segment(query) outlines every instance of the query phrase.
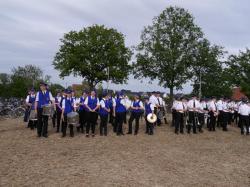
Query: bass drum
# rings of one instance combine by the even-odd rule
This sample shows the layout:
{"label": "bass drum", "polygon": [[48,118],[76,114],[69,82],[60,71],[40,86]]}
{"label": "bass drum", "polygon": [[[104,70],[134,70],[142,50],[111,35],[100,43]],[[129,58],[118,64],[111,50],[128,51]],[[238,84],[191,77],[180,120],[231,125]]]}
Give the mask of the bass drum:
{"label": "bass drum", "polygon": [[157,116],[154,114],[151,113],[147,115],[147,121],[150,123],[155,123],[157,120]]}
{"label": "bass drum", "polygon": [[35,110],[32,110],[30,111],[29,120],[34,121],[38,120],[37,119],[37,113],[36,115]]}
{"label": "bass drum", "polygon": [[67,121],[69,125],[73,125],[74,126],[79,127],[80,123],[79,125],[79,114],[76,112],[71,112],[67,114]]}

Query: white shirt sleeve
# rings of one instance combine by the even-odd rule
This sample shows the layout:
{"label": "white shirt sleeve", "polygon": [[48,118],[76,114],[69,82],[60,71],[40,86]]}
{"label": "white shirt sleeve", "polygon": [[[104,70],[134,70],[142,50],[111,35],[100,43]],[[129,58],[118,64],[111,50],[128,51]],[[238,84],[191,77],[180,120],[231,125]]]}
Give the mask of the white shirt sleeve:
{"label": "white shirt sleeve", "polygon": [[125,106],[126,104],[124,98],[123,100],[122,98],[120,103]]}
{"label": "white shirt sleeve", "polygon": [[30,98],[29,94],[26,98],[26,103],[30,102],[29,101],[29,96]]}
{"label": "white shirt sleeve", "polygon": [[88,98],[87,96],[84,102],[85,105],[88,105]]}
{"label": "white shirt sleeve", "polygon": [[39,100],[39,92],[37,92],[36,96],[36,100],[34,101],[38,102]]}
{"label": "white shirt sleeve", "polygon": [[62,104],[62,109],[65,109],[65,100],[67,99],[63,99]]}
{"label": "white shirt sleeve", "polygon": [[140,107],[143,108],[144,108],[142,101],[140,101],[139,104]]}
{"label": "white shirt sleeve", "polygon": [[154,110],[155,105],[151,103],[150,106],[150,108],[153,112]]}
{"label": "white shirt sleeve", "polygon": [[101,100],[100,103],[101,108],[105,108],[105,104],[104,100]]}
{"label": "white shirt sleeve", "polygon": [[116,106],[116,102],[114,98],[112,98],[113,107],[115,107]]}

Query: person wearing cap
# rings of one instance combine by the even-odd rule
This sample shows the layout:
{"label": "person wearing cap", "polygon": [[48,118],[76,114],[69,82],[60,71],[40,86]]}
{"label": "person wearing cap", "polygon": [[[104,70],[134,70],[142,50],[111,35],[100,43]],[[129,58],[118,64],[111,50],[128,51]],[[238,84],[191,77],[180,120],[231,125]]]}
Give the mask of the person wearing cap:
{"label": "person wearing cap", "polygon": [[134,135],[137,135],[139,130],[139,121],[141,114],[144,109],[142,101],[140,99],[139,95],[136,94],[134,97],[134,102],[133,100],[130,107],[131,109],[131,113],[129,121],[129,127],[127,135],[128,134],[132,134],[132,124],[135,119],[136,124],[135,127]]}
{"label": "person wearing cap", "polygon": [[[28,109],[28,117],[30,113],[30,111],[35,109],[35,104],[36,94],[34,89],[33,88],[30,90],[30,94],[27,97],[25,101],[26,101],[26,105],[29,107],[27,107]],[[30,120],[29,118],[28,123],[27,129],[28,128],[30,128],[32,131],[37,125],[37,120]]]}
{"label": "person wearing cap", "polygon": [[[157,106],[158,112],[163,112],[164,114],[163,100],[161,96],[161,94],[158,90],[158,92],[156,92],[156,96],[158,105]],[[162,123],[160,118],[158,118],[157,119],[157,124],[159,127]],[[156,116],[158,117],[158,115]]]}
{"label": "person wearing cap", "polygon": [[173,107],[175,108],[176,112],[175,121],[174,119],[175,123],[175,134],[178,134],[180,132],[182,135],[184,132],[184,114],[186,111],[186,109],[184,101],[181,101],[185,99],[183,98],[177,97]]}
{"label": "person wearing cap", "polygon": [[[193,129],[193,133],[195,134],[197,133],[196,129],[197,127],[201,130],[199,123],[198,118],[198,112],[201,108],[201,106],[199,100],[198,101],[196,95],[193,95],[191,101],[190,99],[188,103],[187,103],[189,119],[190,124],[192,124]],[[191,125],[188,125],[188,127],[187,132],[190,133],[191,129]],[[201,132],[203,131],[201,131],[199,131]]]}
{"label": "person wearing cap", "polygon": [[226,98],[224,98],[224,101],[222,103],[222,112],[223,110],[222,115],[222,130],[224,131],[228,131],[227,125],[228,125],[229,112],[228,103],[228,99]]}
{"label": "person wearing cap", "polygon": [[109,122],[114,128],[115,116],[115,99],[112,95],[112,93],[110,93],[108,94],[109,106],[110,110],[109,117]]}
{"label": "person wearing cap", "polygon": [[[31,94],[31,90],[28,90],[28,95],[27,95],[25,104],[26,106],[24,117],[23,121],[25,122],[29,122],[28,121],[30,110],[30,106],[28,105],[27,104],[29,100]],[[29,128],[28,125],[27,128]]]}
{"label": "person wearing cap", "polygon": [[150,123],[147,118],[148,115],[150,114],[154,114],[154,108],[155,106],[149,102],[149,98],[147,97],[145,97],[145,113],[146,129],[146,134],[151,135],[153,135],[154,134],[153,129],[154,131],[154,127],[153,123]]}
{"label": "person wearing cap", "polygon": [[81,133],[84,133],[85,132],[86,122],[87,122],[86,117],[87,119],[86,110],[87,110],[85,105],[84,103],[86,99],[88,96],[88,95],[87,91],[83,91],[82,94],[82,96],[80,97],[78,105],[79,105],[79,117],[80,127],[77,127],[77,131],[79,132],[81,128]]}
{"label": "person wearing cap", "polygon": [[127,110],[126,105],[124,98],[124,94],[121,92],[117,94],[117,96],[115,104],[115,119],[114,132],[116,132],[117,136],[124,135],[123,130],[123,124],[126,111]]}
{"label": "person wearing cap", "polygon": [[240,117],[240,122],[241,134],[244,135],[244,128],[246,131],[246,135],[249,135],[249,120],[250,110],[250,106],[247,101],[247,98],[242,98],[242,102],[240,106],[239,107],[239,112],[238,110]]}
{"label": "person wearing cap", "polygon": [[107,93],[105,91],[102,95],[102,98],[100,102],[100,108],[99,113],[101,121],[100,122],[100,136],[104,136],[103,135],[107,136],[107,130],[108,116],[111,110],[110,107],[109,98]]}
{"label": "person wearing cap", "polygon": [[[70,90],[66,90],[66,97],[63,99],[62,104],[62,111],[61,118],[63,123],[62,124],[62,137],[65,137],[66,135],[66,133],[68,125],[67,114],[71,113],[71,112],[75,111],[75,102],[73,98],[71,96],[72,91]],[[73,137],[74,137],[73,125],[71,124],[69,124],[70,132],[70,136]]]}
{"label": "person wearing cap", "polygon": [[218,127],[222,127],[223,123],[223,111],[224,97],[222,97],[217,101],[216,105],[218,110],[217,128]]}
{"label": "person wearing cap", "polygon": [[[56,132],[59,133],[61,124],[62,107],[63,93],[62,91],[61,91],[57,91],[57,96],[55,97],[56,113],[56,120],[57,126],[56,124],[57,129]],[[62,126],[61,128],[61,133],[62,131]]]}
{"label": "person wearing cap", "polygon": [[216,119],[218,115],[218,111],[216,103],[216,98],[214,97],[212,97],[208,104],[208,108],[209,112],[208,115],[209,113],[210,118],[208,126],[208,130],[211,131],[215,131],[216,121]]}
{"label": "person wearing cap", "polygon": [[96,92],[93,90],[90,95],[85,99],[84,103],[87,110],[87,120],[86,133],[86,137],[89,137],[89,133],[90,127],[92,132],[92,137],[96,136],[95,135],[95,128],[98,116],[98,111],[100,104],[99,105],[99,100],[96,96]]}
{"label": "person wearing cap", "polygon": [[47,84],[43,82],[41,82],[40,85],[40,91],[36,93],[35,111],[37,114],[38,120],[37,129],[37,133],[38,137],[40,137],[42,136],[47,138],[48,136],[48,116],[44,115],[43,114],[43,107],[44,105],[48,105],[51,101],[54,105],[54,99],[50,91],[48,90],[47,89]]}

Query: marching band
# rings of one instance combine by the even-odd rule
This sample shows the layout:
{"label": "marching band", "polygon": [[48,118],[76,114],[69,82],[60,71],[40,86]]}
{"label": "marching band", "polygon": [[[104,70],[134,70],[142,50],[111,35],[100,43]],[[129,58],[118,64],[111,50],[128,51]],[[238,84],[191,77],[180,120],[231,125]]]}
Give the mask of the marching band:
{"label": "marching band", "polygon": [[[48,120],[51,116],[53,123],[53,128],[56,127],[56,133],[62,132],[62,137],[66,136],[67,129],[69,128],[70,137],[74,137],[74,130],[75,126],[78,133],[86,133],[86,137],[90,136],[95,137],[96,133],[95,131],[97,124],[98,117],[100,117],[100,136],[107,136],[109,122],[113,127],[113,131],[117,136],[124,135],[123,124],[126,123],[127,115],[130,112],[130,117],[128,121],[128,130],[127,134],[132,134],[137,135],[139,132],[139,121],[141,117],[145,117],[145,133],[149,135],[154,135],[154,129],[162,124],[162,118],[167,125],[166,114],[166,106],[164,101],[159,92],[152,92],[151,97],[146,97],[142,100],[139,94],[135,94],[132,102],[122,91],[117,93],[115,97],[108,92],[104,92],[99,100],[94,89],[90,93],[83,91],[81,97],[77,98],[74,91],[66,89],[64,92],[58,92],[55,99],[47,88],[46,82],[40,82],[40,89],[36,94],[34,89],[31,89],[26,99],[28,118],[25,114],[25,119],[28,123],[28,127],[32,129],[37,128],[37,137],[48,137]],[[189,99],[182,97],[175,98],[172,107],[172,124],[175,134],[184,134],[186,128],[186,132],[195,134],[204,132],[205,124],[208,131],[216,131],[216,128],[228,131],[228,125],[236,124],[240,127],[242,135],[249,135],[250,111],[250,105],[247,98],[242,98],[241,101],[234,101],[222,97],[217,101],[215,97],[208,99],[199,99],[195,94]],[[133,122],[135,121],[134,134],[133,131]]]}

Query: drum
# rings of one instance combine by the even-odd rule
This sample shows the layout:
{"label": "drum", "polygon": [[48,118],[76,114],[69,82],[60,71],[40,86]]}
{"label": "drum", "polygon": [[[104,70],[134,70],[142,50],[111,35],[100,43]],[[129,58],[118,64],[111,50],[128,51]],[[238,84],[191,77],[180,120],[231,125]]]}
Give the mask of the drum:
{"label": "drum", "polygon": [[161,120],[162,120],[164,116],[164,112],[160,110],[160,111],[157,112],[157,118]]}
{"label": "drum", "polygon": [[154,114],[151,113],[147,115],[147,121],[151,123],[155,123],[157,120],[157,116]]}
{"label": "drum", "polygon": [[51,112],[52,114],[51,110],[52,108],[50,104],[46,104],[48,105],[43,105],[42,108],[43,108],[43,112],[42,115],[47,116],[51,116]]}
{"label": "drum", "polygon": [[32,110],[30,111],[29,120],[33,121],[37,120],[37,113],[36,115],[35,110]]}
{"label": "drum", "polygon": [[77,127],[79,127],[80,123],[79,125],[79,114],[76,112],[71,112],[67,114],[67,123],[73,125]]}

